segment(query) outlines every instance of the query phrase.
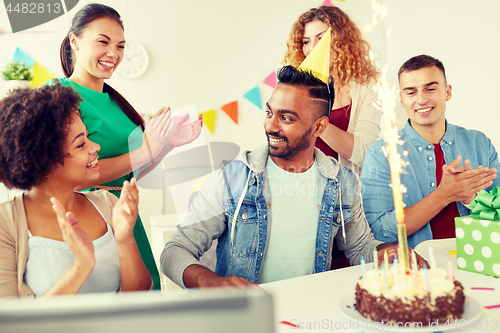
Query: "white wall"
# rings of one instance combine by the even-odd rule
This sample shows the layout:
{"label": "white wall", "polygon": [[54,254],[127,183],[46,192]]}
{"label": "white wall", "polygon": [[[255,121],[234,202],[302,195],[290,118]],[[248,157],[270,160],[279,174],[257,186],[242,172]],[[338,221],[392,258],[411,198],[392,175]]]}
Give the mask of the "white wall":
{"label": "white wall", "polygon": [[[386,28],[391,30],[391,35],[386,40],[386,54],[390,69],[390,76],[397,82],[397,72],[402,63],[414,55],[429,54],[441,60],[445,67],[448,81],[452,86],[452,98],[447,105],[447,119],[453,123],[467,128],[481,130],[491,139],[496,148],[500,150],[500,132],[498,128],[500,117],[498,113],[498,96],[500,69],[498,65],[500,50],[498,35],[500,31],[500,21],[497,16],[500,11],[500,2],[492,0],[467,1],[459,0],[421,0],[417,2],[396,0],[384,0],[389,12],[385,24]],[[400,113],[405,116],[404,111]]]}
{"label": "white wall", "polygon": [[[237,99],[240,107],[239,126],[219,109],[214,134],[204,129],[207,140],[236,142],[243,149],[254,149],[265,142],[262,126],[264,114],[244,98],[242,94],[259,84],[264,104],[273,90],[261,82],[282,62],[290,26],[303,11],[322,4],[323,0],[256,0],[252,1],[232,0],[193,0],[189,1],[131,0],[101,0],[119,11],[125,24],[125,34],[127,39],[141,42],[150,53],[150,67],[142,77],[132,80],[125,80],[116,75],[110,80],[110,84],[123,94],[140,112],[153,113],[164,104],[176,108],[195,103],[199,112],[216,108]],[[378,67],[389,63],[389,77],[395,84],[398,67],[410,57],[422,53],[433,55],[443,61],[447,71],[448,80],[453,86],[453,98],[448,104],[447,118],[455,124],[484,131],[500,148],[500,133],[495,129],[497,119],[495,97],[500,68],[496,66],[499,50],[497,34],[500,30],[500,23],[496,16],[500,9],[500,3],[492,0],[467,1],[463,0],[377,0],[386,5],[388,10],[385,21],[366,33],[366,37],[372,46]],[[0,35],[0,68],[10,61],[17,45],[58,76],[62,76],[59,61],[59,46],[69,27],[70,21],[75,12],[90,1],[81,0],[76,8],[59,18],[24,32],[11,33],[4,7],[0,8],[0,27],[6,32]],[[372,19],[371,1],[365,0],[332,1],[346,11],[362,29],[370,24]],[[147,224],[149,215],[161,215],[162,197],[152,190],[141,192],[141,214]],[[0,96],[6,91],[5,83],[0,80]],[[399,112],[402,125],[406,117],[400,107]],[[388,28],[392,33],[387,37]]]}

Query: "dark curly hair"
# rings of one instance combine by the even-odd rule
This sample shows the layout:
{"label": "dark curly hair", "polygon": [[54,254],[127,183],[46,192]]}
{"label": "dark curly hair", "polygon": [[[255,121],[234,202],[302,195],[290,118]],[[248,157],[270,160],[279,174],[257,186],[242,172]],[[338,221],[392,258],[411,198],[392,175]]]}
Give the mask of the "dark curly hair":
{"label": "dark curly hair", "polygon": [[16,89],[0,101],[0,181],[9,189],[16,188],[24,190],[29,190],[43,182],[58,165],[63,165],[66,154],[64,150],[64,144],[69,128],[72,113],[76,111],[81,101],[80,95],[70,87],[65,87],[57,83],[52,86],[45,86],[35,89]]}

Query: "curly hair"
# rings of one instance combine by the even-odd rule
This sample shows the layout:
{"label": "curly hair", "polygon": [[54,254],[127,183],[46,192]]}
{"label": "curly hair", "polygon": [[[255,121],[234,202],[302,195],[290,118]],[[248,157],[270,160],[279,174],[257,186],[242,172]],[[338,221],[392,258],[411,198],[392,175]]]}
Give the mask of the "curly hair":
{"label": "curly hair", "polygon": [[287,50],[285,54],[285,62],[295,67],[299,66],[305,58],[303,51],[303,36],[306,24],[315,20],[319,20],[332,28],[331,44],[333,71],[332,75],[339,83],[347,84],[351,79],[361,84],[367,83],[372,78],[376,78],[379,72],[371,60],[369,53],[371,49],[370,45],[363,39],[360,29],[356,26],[344,12],[337,7],[323,6],[317,8],[313,8],[301,15],[297,21],[293,24],[287,43]]}
{"label": "curly hair", "polygon": [[64,87],[58,82],[52,86],[45,86],[35,89],[16,89],[0,101],[0,181],[9,189],[16,188],[24,190],[29,190],[43,182],[57,166],[64,164],[64,159],[66,155],[64,145],[71,121],[71,116],[77,109],[81,101],[80,95],[70,87]]}

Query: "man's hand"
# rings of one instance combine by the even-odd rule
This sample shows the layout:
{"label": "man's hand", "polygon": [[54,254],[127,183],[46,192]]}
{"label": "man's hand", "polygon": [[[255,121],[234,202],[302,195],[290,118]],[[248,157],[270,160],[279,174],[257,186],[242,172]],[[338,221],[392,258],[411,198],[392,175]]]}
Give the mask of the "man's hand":
{"label": "man's hand", "polygon": [[257,284],[249,281],[243,278],[234,276],[223,277],[213,272],[202,266],[198,265],[189,265],[185,270],[183,274],[183,278],[184,284],[187,288],[212,288],[216,287],[221,288],[235,288],[244,289],[249,287],[256,288],[260,288]]}
{"label": "man's hand", "polygon": [[475,196],[480,190],[485,189],[493,184],[492,180],[496,178],[497,168],[487,168],[480,166],[476,169],[472,169],[469,159],[464,162],[465,168],[458,166],[462,158],[460,155],[448,165],[443,165],[443,174],[441,182],[437,189],[443,193],[448,198],[448,202],[457,202],[462,201],[468,203],[473,200]]}
{"label": "man's hand", "polygon": [[[377,266],[381,265],[384,259],[384,252],[387,251],[388,255],[389,262],[393,262],[394,261],[394,257],[397,253],[398,249],[398,244],[390,243],[385,243],[377,246],[377,258],[378,256]],[[416,257],[417,261],[417,265],[422,269],[425,263],[429,268],[429,263],[422,257],[417,253],[415,252]],[[409,256],[413,250],[412,248],[408,247],[408,250]],[[402,259],[400,258],[402,257],[398,256],[398,260]]]}

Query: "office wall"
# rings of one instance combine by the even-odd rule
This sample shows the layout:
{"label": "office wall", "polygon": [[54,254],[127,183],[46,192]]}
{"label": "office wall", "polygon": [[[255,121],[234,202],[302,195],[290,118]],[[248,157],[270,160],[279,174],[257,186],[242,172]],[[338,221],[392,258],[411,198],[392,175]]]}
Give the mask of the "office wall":
{"label": "office wall", "polygon": [[[322,4],[321,0],[280,0],[266,1],[216,0],[202,1],[108,0],[99,2],[112,6],[121,14],[124,23],[126,40],[140,41],[149,52],[150,64],[145,74],[137,79],[127,80],[116,74],[108,82],[120,92],[142,113],[153,114],[162,106],[169,106],[173,109],[192,104],[196,105],[199,112],[217,108],[217,114],[214,134],[204,127],[204,135],[208,141],[233,141],[243,149],[254,149],[265,143],[263,128],[264,112],[243,97],[246,92],[258,85],[264,105],[273,89],[261,82],[278,67],[283,60],[288,35],[292,24],[302,12]],[[37,61],[58,76],[62,76],[59,59],[59,48],[61,41],[67,33],[74,13],[90,1],[80,0],[76,8],[59,18],[23,32],[9,33],[9,25],[4,7],[0,8],[0,27],[7,32],[0,34],[0,69],[11,59],[18,46]],[[141,190],[141,214],[146,225],[150,216],[174,211],[168,190],[164,201],[161,190]],[[360,25],[369,25],[371,18],[371,9],[368,1],[335,2],[351,14]],[[235,100],[239,102],[239,125],[235,124],[219,107]],[[383,33],[371,33],[367,36],[376,47],[377,60],[383,58]],[[4,95],[7,90],[6,83],[0,80],[0,95]]]}
{"label": "office wall", "polygon": [[[150,64],[146,73],[137,79],[127,80],[115,75],[108,82],[124,95],[141,113],[152,114],[163,105],[175,108],[196,103],[199,112],[217,108],[214,134],[204,127],[204,135],[208,141],[232,141],[244,149],[254,149],[265,142],[262,124],[264,113],[242,96],[256,85],[260,87],[263,104],[273,90],[262,82],[282,61],[290,26],[303,11],[322,4],[322,0],[256,0],[252,1],[230,0],[157,1],[153,0],[101,0],[119,11],[124,21],[126,39],[141,42],[149,52]],[[496,64],[499,48],[496,35],[500,28],[500,23],[496,16],[500,8],[500,3],[492,0],[480,0],[473,2],[462,0],[377,0],[387,6],[387,15],[383,21],[364,34],[371,44],[378,67],[388,64],[390,81],[395,84],[398,67],[407,59],[415,54],[428,53],[442,60],[446,66],[448,80],[453,86],[453,98],[448,104],[447,116],[450,121],[467,127],[481,130],[491,137],[494,144],[500,148],[500,135],[497,129],[496,93],[500,68]],[[75,9],[55,20],[23,32],[11,34],[4,7],[0,8],[0,26],[5,32],[0,35],[0,69],[11,59],[16,47],[20,47],[33,58],[58,76],[62,75],[59,63],[59,46],[69,27],[71,18],[77,10],[90,1],[81,0]],[[332,1],[346,11],[363,30],[371,25],[373,11],[369,0]],[[162,195],[155,190],[141,190],[141,213],[146,224],[149,216],[173,211],[170,200],[164,208]],[[220,106],[238,99],[240,109],[238,126],[221,110]],[[402,125],[407,117],[399,106],[398,113]],[[0,80],[0,96],[6,93],[6,84]]]}

